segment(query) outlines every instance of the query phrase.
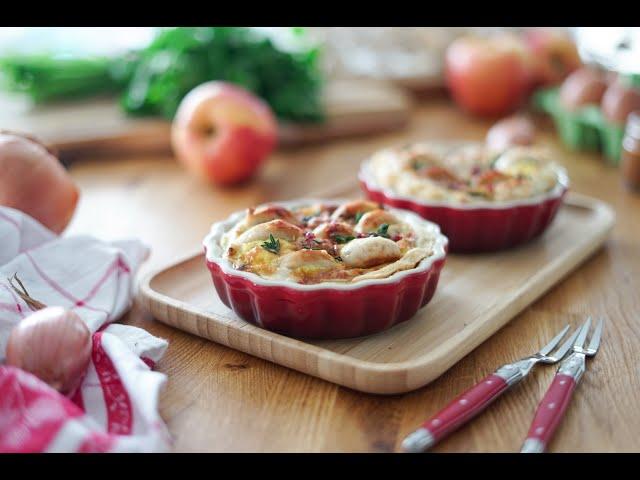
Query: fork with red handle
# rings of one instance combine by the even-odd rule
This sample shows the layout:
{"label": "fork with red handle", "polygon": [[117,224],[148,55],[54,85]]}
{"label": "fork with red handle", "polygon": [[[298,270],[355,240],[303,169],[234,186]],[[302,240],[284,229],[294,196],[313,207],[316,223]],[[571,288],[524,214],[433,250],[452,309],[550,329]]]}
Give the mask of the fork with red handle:
{"label": "fork with red handle", "polygon": [[572,347],[581,330],[577,330],[559,347],[551,354],[552,350],[561,342],[569,329],[568,325],[538,352],[511,364],[504,365],[470,389],[456,398],[445,408],[423,423],[421,427],[406,437],[402,443],[403,450],[415,453],[425,451],[467,422],[488,407],[488,405],[502,394],[509,388],[523,380],[537,363],[552,364],[558,363]]}
{"label": "fork with red handle", "polygon": [[591,323],[590,317],[581,328],[572,348],[572,352],[560,365],[552,383],[538,406],[527,437],[521,449],[521,453],[541,453],[545,451],[547,445],[561,421],[567,408],[574,390],[586,370],[586,357],[592,357],[598,352],[603,326],[603,319],[600,319],[591,337],[588,347],[583,349]]}

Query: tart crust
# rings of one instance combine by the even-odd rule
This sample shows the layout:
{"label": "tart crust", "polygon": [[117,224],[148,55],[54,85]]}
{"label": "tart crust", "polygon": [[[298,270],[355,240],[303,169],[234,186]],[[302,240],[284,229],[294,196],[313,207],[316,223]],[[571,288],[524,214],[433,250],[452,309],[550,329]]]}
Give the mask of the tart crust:
{"label": "tart crust", "polygon": [[383,188],[400,195],[427,201],[435,201],[459,204],[499,203],[532,198],[550,192],[559,183],[558,168],[548,151],[540,147],[512,147],[500,152],[493,151],[481,144],[469,143],[424,142],[383,150],[374,154],[368,163],[368,169],[374,181]]}
{"label": "tart crust", "polygon": [[363,200],[339,204],[318,203],[287,208],[269,204],[249,209],[220,239],[222,255],[235,269],[253,273],[265,279],[294,282],[300,284],[316,284],[328,282],[348,283],[387,278],[398,272],[413,269],[423,260],[434,254],[434,246],[437,234],[423,220],[392,212],[384,206]]}

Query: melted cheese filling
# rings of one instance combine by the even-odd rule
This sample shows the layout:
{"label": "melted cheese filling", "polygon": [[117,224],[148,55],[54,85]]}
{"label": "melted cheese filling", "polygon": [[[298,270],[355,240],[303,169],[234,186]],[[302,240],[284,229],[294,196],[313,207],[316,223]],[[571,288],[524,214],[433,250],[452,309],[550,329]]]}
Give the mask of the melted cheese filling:
{"label": "melted cheese filling", "polygon": [[379,205],[368,201],[355,201],[340,206],[314,205],[288,210],[278,206],[266,205],[248,210],[246,214],[222,239],[224,255],[236,269],[251,272],[265,278],[294,281],[305,285],[329,281],[342,282],[352,282],[368,278],[385,278],[398,271],[414,268],[421,260],[432,254],[433,236],[426,230],[417,229],[399,219]]}
{"label": "melted cheese filling", "polygon": [[549,154],[541,149],[533,147],[512,147],[500,153],[493,152],[480,145],[469,145],[455,146],[444,144],[419,143],[400,149],[390,149],[379,152],[372,157],[370,164],[371,172],[378,184],[399,194],[425,200],[471,203],[486,201],[506,201],[528,198],[546,193],[554,188],[558,182],[556,165],[549,159]]}

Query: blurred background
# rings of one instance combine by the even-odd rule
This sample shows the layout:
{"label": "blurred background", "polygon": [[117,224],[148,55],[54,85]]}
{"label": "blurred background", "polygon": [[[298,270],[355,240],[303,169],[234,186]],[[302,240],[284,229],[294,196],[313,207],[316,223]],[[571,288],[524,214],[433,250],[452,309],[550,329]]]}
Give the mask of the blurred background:
{"label": "blurred background", "polygon": [[[640,70],[640,29],[625,27],[529,28],[391,27],[186,27],[180,28],[90,27],[5,27],[0,30],[0,128],[31,132],[57,149],[65,160],[88,150],[93,154],[123,150],[167,150],[169,146],[169,125],[183,97],[196,86],[208,80],[223,80],[240,85],[265,100],[279,119],[279,145],[284,147],[402,128],[409,120],[409,113],[420,99],[433,94],[449,96],[468,115],[496,120],[511,114],[534,111],[553,119],[563,142],[572,148],[598,150],[613,164],[620,162],[622,137],[629,112],[639,108],[638,77]],[[623,82],[627,89],[613,108],[604,108],[604,91],[593,93],[594,81],[577,80],[560,92],[570,73],[583,69],[607,75],[607,84]]]}

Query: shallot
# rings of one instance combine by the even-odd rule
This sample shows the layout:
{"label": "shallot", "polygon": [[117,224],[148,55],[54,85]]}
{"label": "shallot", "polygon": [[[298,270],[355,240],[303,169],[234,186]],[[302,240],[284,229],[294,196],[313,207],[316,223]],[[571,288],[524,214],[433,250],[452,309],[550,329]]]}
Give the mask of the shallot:
{"label": "shallot", "polygon": [[75,312],[59,307],[48,307],[37,311],[17,324],[12,330],[8,341],[6,353],[6,364],[15,366],[33,374],[63,394],[71,394],[79,385],[89,364],[92,348],[91,334],[87,326]]}
{"label": "shallot", "polygon": [[611,83],[602,98],[601,108],[604,116],[608,121],[618,125],[624,126],[630,113],[633,111],[640,110],[640,89],[621,79],[618,79]]}
{"label": "shallot", "polygon": [[486,141],[487,146],[494,150],[500,151],[514,145],[528,145],[534,142],[536,133],[535,127],[531,121],[525,117],[521,116],[512,116],[504,119],[498,122],[491,127],[487,134]]}

